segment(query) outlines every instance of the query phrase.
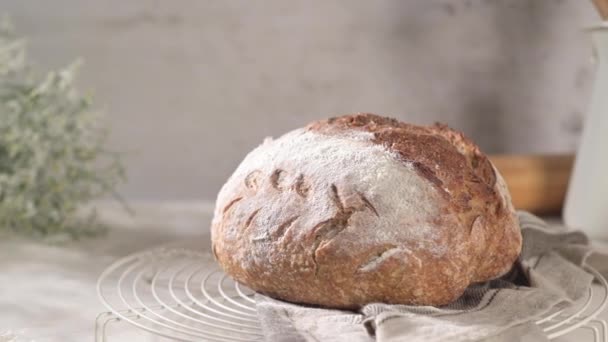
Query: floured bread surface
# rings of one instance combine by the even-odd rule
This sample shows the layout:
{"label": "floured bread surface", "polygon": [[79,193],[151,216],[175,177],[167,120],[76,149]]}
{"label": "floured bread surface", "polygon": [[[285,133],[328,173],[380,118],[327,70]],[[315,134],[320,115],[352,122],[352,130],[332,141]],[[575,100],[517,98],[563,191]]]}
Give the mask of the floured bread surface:
{"label": "floured bread surface", "polygon": [[213,253],[223,269],[236,280],[259,292],[282,300],[338,308],[355,308],[371,302],[435,305],[445,304],[456,299],[471,282],[483,281],[499,276],[510,268],[521,248],[521,237],[504,183],[493,167],[474,145],[460,134],[442,126],[424,127],[409,125],[371,114],[357,114],[313,123],[305,128],[295,130],[275,140],[268,139],[246,157],[219,193],[212,225]]}

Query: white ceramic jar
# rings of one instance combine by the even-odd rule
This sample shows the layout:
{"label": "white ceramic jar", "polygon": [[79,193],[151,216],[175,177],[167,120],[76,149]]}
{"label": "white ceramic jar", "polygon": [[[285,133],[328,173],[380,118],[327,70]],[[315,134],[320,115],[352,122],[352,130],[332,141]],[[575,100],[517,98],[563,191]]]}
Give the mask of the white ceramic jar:
{"label": "white ceramic jar", "polygon": [[608,21],[590,30],[597,59],[596,77],[592,96],[585,119],[583,132],[576,156],[575,163],[568,190],[564,210],[564,220],[567,225],[573,228],[581,229],[591,237],[602,240],[608,240]]}

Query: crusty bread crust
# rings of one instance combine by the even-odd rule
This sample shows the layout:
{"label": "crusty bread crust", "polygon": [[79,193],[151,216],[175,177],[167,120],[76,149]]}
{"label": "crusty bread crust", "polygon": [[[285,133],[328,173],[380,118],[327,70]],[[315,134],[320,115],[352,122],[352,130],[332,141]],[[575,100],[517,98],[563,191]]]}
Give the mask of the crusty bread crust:
{"label": "crusty bread crust", "polygon": [[223,269],[238,281],[261,293],[287,301],[337,308],[356,308],[371,302],[425,305],[443,305],[457,299],[468,285],[498,277],[509,270],[521,250],[521,234],[505,183],[488,159],[468,138],[444,125],[426,127],[407,124],[372,114],[356,114],[316,122],[273,141],[269,140],[249,154],[219,193],[212,228],[213,253]]}

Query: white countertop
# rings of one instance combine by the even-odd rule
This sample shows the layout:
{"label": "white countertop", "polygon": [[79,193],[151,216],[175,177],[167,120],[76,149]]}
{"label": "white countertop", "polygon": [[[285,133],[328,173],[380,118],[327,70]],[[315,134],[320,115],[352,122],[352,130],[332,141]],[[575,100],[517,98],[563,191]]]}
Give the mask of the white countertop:
{"label": "white countertop", "polygon": [[[95,317],[100,313],[106,311],[98,299],[95,290],[96,278],[105,267],[118,258],[143,249],[179,240],[197,237],[208,240],[208,232],[213,206],[209,203],[190,203],[139,203],[133,205],[136,213],[133,217],[122,211],[114,204],[99,204],[100,219],[111,227],[107,235],[54,245],[15,237],[0,236],[0,342],[11,341],[93,341]],[[162,341],[124,323],[117,323],[108,329],[108,341]],[[561,338],[557,341],[592,341],[592,333],[587,330],[580,330]],[[608,311],[601,316],[608,321]],[[209,247],[201,246],[203,250]]]}
{"label": "white countertop", "polygon": [[[105,236],[74,241],[58,245],[51,245],[15,237],[0,237],[0,342],[11,341],[7,336],[18,335],[17,341],[93,341],[93,330],[96,316],[105,310],[98,299],[95,290],[96,280],[104,268],[118,258],[143,249],[195,236],[208,239],[212,208],[209,203],[154,203],[154,204],[133,204],[136,214],[131,216],[112,203],[99,205],[100,219],[111,227]],[[123,323],[108,328],[108,341],[160,341]]]}

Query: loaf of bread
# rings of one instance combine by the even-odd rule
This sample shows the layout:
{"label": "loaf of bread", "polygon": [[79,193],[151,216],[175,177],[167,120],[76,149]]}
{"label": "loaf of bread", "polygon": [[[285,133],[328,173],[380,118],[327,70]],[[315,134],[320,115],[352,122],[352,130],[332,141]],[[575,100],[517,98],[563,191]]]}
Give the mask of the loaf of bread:
{"label": "loaf of bread", "polygon": [[467,137],[443,125],[418,126],[371,114],[356,114],[315,122],[304,128],[294,130],[275,140],[268,139],[247,156],[222,188],[218,196],[212,226],[213,254],[223,269],[237,281],[256,291],[281,300],[334,308],[354,309],[371,302],[420,305],[442,305],[456,300],[471,283],[482,282],[501,276],[511,268],[521,249],[521,234],[505,182],[486,156]]}

